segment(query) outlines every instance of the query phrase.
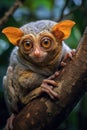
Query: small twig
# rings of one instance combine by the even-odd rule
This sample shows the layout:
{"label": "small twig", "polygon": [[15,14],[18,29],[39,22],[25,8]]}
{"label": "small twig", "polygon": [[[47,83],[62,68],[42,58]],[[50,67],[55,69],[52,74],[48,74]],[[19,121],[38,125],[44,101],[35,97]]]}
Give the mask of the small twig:
{"label": "small twig", "polygon": [[77,10],[83,6],[83,1],[82,4],[79,6],[74,8],[70,11],[68,12],[70,13],[64,14],[64,11],[67,6],[69,1],[67,0],[66,3],[63,8],[61,12],[61,14],[58,20],[57,19],[58,22],[62,20],[64,18],[75,12]]}
{"label": "small twig", "polygon": [[63,14],[63,18],[68,16],[83,6],[81,5],[79,6],[74,8],[68,13],[64,15]]}
{"label": "small twig", "polygon": [[61,14],[58,20],[59,22],[63,17],[64,11],[67,6],[69,2],[69,0],[66,0],[65,4],[62,9],[61,12]]}
{"label": "small twig", "polygon": [[14,4],[4,15],[0,21],[0,26],[1,26],[6,23],[9,18],[15,11],[21,4],[22,3],[18,0],[16,0]]}

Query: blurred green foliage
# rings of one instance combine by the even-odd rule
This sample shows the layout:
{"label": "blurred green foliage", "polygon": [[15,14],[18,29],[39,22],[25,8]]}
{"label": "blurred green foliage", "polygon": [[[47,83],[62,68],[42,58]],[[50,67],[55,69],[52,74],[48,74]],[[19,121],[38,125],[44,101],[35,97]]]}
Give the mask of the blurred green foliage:
{"label": "blurred green foliage", "polygon": [[[70,38],[67,39],[66,42],[71,48],[76,48],[81,37],[83,33],[87,23],[87,0],[40,0],[20,0],[22,1],[22,5],[11,15],[7,21],[0,26],[0,130],[2,129],[8,116],[6,107],[4,103],[3,92],[2,80],[4,75],[5,75],[6,71],[9,61],[9,56],[11,51],[13,47],[9,42],[7,39],[1,32],[2,29],[8,26],[14,26],[19,27],[31,21],[33,21],[43,19],[48,19],[56,21],[58,21],[66,19],[70,19],[75,21],[76,23],[75,27],[72,30],[72,32]],[[87,96],[84,96],[84,97],[76,107],[65,122],[57,129],[59,130],[86,130],[87,128],[86,124],[87,120]],[[4,15],[13,5],[15,1],[16,0],[0,0],[0,22],[4,16]],[[65,14],[65,18],[64,16]],[[1,119],[2,117],[2,121]]]}

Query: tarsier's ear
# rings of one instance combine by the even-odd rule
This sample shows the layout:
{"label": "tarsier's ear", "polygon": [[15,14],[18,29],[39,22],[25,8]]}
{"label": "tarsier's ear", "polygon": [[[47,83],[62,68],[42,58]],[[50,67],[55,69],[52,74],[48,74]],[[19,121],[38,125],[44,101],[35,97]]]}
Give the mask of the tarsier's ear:
{"label": "tarsier's ear", "polygon": [[24,34],[23,31],[18,28],[14,27],[8,27],[4,29],[3,28],[2,33],[4,33],[6,35],[9,40],[13,45],[18,46],[18,42]]}
{"label": "tarsier's ear", "polygon": [[53,26],[52,31],[52,32],[56,37],[57,38],[61,40],[67,39],[69,36],[71,32],[72,27],[75,25],[75,22],[70,20],[65,20],[61,22],[60,22]]}

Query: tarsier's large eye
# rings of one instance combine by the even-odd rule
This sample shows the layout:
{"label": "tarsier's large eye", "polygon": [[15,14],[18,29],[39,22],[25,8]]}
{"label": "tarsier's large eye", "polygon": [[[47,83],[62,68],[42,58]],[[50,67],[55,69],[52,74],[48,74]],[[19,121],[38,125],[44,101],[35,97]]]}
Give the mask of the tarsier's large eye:
{"label": "tarsier's large eye", "polygon": [[33,46],[33,44],[31,40],[24,40],[23,43],[23,47],[25,51],[30,51]]}
{"label": "tarsier's large eye", "polygon": [[41,47],[46,48],[44,49],[49,49],[51,47],[52,43],[52,39],[48,37],[44,37],[41,41]]}

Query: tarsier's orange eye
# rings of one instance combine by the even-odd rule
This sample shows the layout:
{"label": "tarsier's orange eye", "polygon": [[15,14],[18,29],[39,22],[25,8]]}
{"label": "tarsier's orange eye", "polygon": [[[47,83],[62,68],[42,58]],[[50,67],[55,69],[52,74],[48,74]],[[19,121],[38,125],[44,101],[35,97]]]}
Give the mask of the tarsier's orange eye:
{"label": "tarsier's orange eye", "polygon": [[52,44],[52,40],[48,37],[44,37],[41,41],[41,47],[46,48],[44,49],[49,49],[50,48]]}
{"label": "tarsier's orange eye", "polygon": [[33,46],[33,44],[31,40],[25,40],[27,41],[23,41],[23,44],[24,50],[29,51],[30,51]]}

